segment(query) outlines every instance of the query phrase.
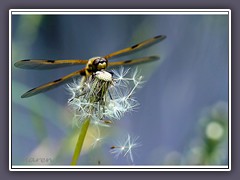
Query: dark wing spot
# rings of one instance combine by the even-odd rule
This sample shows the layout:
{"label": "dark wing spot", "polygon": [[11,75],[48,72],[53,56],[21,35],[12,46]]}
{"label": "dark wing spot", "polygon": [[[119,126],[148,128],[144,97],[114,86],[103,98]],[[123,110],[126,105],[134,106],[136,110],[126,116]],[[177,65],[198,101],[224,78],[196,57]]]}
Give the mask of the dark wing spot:
{"label": "dark wing spot", "polygon": [[54,83],[58,82],[62,80],[62,78],[58,79],[52,82],[54,82]]}
{"label": "dark wing spot", "polygon": [[140,45],[138,44],[135,45],[130,48],[134,49]]}
{"label": "dark wing spot", "polygon": [[157,38],[165,39],[167,37],[164,35],[157,35],[159,36],[155,36],[154,39],[159,39]]}
{"label": "dark wing spot", "polygon": [[27,60],[20,60],[23,61],[30,61],[30,59],[25,59]]}
{"label": "dark wing spot", "polygon": [[155,36],[154,39],[156,39],[162,37],[162,35],[157,35],[159,36]]}
{"label": "dark wing spot", "polygon": [[123,62],[125,63],[124,64],[130,63],[132,60],[127,60]]}
{"label": "dark wing spot", "polygon": [[30,90],[25,93],[20,97],[23,98],[29,97],[29,93],[35,90],[37,88],[34,88]]}
{"label": "dark wing spot", "polygon": [[53,63],[56,61],[54,60],[48,60],[45,62]]}
{"label": "dark wing spot", "polygon": [[37,88],[34,88],[26,92],[27,93],[32,91],[36,89]]}

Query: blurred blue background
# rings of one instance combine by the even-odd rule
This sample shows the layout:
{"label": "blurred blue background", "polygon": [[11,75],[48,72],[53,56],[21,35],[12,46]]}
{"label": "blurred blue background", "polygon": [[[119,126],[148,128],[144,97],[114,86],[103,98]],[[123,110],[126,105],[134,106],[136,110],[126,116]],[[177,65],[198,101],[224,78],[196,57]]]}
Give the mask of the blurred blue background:
{"label": "blurred blue background", "polygon": [[[123,119],[113,124],[114,128],[102,128],[103,133],[107,138],[96,149],[86,147],[79,160],[79,164],[111,164],[116,165],[131,164],[128,160],[121,156],[116,160],[109,152],[109,147],[123,134],[129,134],[133,136],[139,136],[140,147],[134,151],[134,165],[210,165],[228,165],[228,67],[229,61],[228,57],[229,37],[228,27],[229,21],[227,15],[43,15],[12,15],[12,64],[22,59],[88,59],[95,56],[103,56],[126,47],[130,46],[157,35],[167,35],[165,40],[146,49],[124,57],[113,59],[113,61],[122,60],[152,55],[160,55],[161,60],[138,66],[146,80],[144,86],[136,92],[136,98],[140,104],[139,110],[126,114]],[[12,65],[12,159],[13,165],[31,164],[62,164],[66,165],[70,163],[78,131],[77,127],[72,127],[72,115],[67,106],[67,101],[70,96],[66,90],[66,86],[62,86],[48,92],[24,99],[19,98],[23,93],[30,89],[59,78],[83,67],[71,67],[49,70],[25,70],[16,68]],[[88,131],[95,131],[91,127]]]}

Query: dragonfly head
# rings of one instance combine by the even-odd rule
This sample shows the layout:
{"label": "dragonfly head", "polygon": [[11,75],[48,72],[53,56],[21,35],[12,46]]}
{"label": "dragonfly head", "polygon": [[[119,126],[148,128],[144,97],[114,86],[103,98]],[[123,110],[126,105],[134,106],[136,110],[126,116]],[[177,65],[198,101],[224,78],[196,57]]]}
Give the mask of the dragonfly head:
{"label": "dragonfly head", "polygon": [[89,75],[93,73],[107,68],[107,60],[105,58],[101,57],[94,57],[90,59],[89,60],[87,64],[86,69],[87,73],[85,74]]}

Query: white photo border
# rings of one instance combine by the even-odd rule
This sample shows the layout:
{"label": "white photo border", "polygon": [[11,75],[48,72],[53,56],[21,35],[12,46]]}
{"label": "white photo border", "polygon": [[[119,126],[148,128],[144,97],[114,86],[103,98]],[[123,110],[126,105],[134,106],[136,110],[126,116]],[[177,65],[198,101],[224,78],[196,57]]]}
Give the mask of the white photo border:
{"label": "white photo border", "polygon": [[132,14],[137,15],[228,15],[229,19],[229,57],[228,88],[228,99],[229,97],[228,106],[228,165],[218,166],[208,166],[210,165],[202,166],[195,166],[189,165],[185,166],[150,166],[152,165],[144,166],[92,166],[62,166],[48,165],[40,166],[36,165],[32,166],[20,165],[12,165],[12,111],[12,98],[10,93],[9,98],[9,170],[12,171],[78,171],[231,171],[231,10],[229,9],[10,9],[9,12],[9,92],[12,93],[12,88],[11,84],[12,80],[11,73],[12,75],[12,42],[11,38],[12,26],[11,27],[12,19],[12,15],[62,15],[66,14],[75,15],[128,15]]}

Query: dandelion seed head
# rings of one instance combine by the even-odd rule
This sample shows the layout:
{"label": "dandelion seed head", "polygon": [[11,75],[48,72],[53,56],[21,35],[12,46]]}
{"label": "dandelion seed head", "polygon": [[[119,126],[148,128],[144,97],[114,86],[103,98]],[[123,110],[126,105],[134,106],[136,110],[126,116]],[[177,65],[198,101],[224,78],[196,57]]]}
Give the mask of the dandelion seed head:
{"label": "dandelion seed head", "polygon": [[120,71],[114,70],[110,73],[104,70],[98,71],[89,77],[81,81],[76,79],[71,83],[66,86],[71,93],[71,97],[67,103],[74,112],[74,121],[79,121],[79,125],[87,117],[92,119],[91,122],[96,125],[103,125],[105,126],[102,120],[107,119],[118,120],[122,118],[125,113],[135,110],[139,104],[133,97],[135,91],[142,82],[142,76],[139,75],[137,68],[132,74],[130,69],[119,68]]}

